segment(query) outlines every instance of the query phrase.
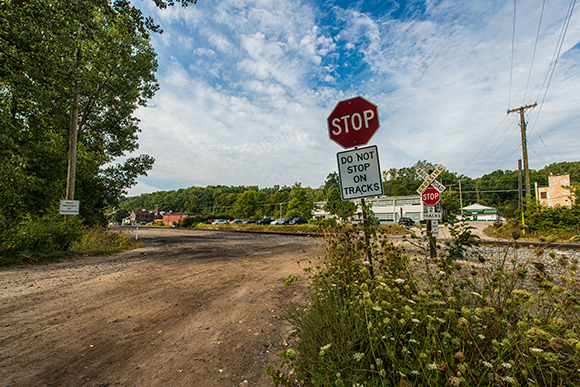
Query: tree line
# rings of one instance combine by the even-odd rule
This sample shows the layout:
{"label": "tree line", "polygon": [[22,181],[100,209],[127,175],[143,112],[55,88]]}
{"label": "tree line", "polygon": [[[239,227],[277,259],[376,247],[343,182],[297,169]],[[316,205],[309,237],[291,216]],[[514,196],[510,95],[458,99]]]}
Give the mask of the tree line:
{"label": "tree line", "polygon": [[[117,218],[125,216],[132,210],[142,209],[153,210],[158,206],[163,211],[210,214],[228,214],[232,217],[246,218],[292,216],[301,216],[310,217],[315,201],[329,201],[332,213],[340,211],[339,206],[332,204],[340,200],[340,185],[338,173],[334,172],[328,175],[323,185],[317,188],[303,187],[299,182],[290,187],[286,186],[261,189],[257,186],[217,186],[197,187],[168,191],[160,191],[123,199],[119,207]],[[451,213],[459,213],[462,200],[464,206],[476,203],[496,208],[501,216],[513,217],[518,207],[518,170],[497,170],[476,179],[446,170],[439,175],[438,180],[447,187],[442,196],[442,206]],[[436,169],[435,164],[423,160],[410,167],[383,171],[383,180],[384,194],[388,196],[400,196],[417,195],[417,191],[423,180],[415,174],[418,167],[428,171]],[[531,181],[547,186],[549,174],[570,173],[572,185],[580,181],[580,162],[562,162],[549,165],[538,171],[530,170]],[[458,187],[461,180],[461,193]]]}

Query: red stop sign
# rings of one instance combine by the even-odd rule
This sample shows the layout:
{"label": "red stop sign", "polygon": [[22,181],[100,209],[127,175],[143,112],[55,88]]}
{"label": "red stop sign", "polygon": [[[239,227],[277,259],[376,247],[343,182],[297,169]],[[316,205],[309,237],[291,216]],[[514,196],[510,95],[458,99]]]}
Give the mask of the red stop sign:
{"label": "red stop sign", "polygon": [[359,96],[346,100],[340,101],[334,109],[327,119],[329,131],[329,137],[343,147],[348,148],[367,144],[371,138],[380,126],[377,106],[363,98]]}
{"label": "red stop sign", "polygon": [[422,195],[422,200],[424,204],[429,205],[436,205],[440,200],[440,193],[437,189],[430,187],[425,190]]}

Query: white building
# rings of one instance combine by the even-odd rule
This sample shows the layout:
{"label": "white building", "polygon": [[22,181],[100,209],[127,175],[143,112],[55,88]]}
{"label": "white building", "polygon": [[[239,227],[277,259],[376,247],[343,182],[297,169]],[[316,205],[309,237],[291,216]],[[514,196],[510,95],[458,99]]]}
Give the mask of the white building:
{"label": "white building", "polygon": [[[404,196],[392,197],[384,196],[373,198],[369,198],[365,199],[366,204],[370,204],[375,216],[382,224],[397,223],[401,217],[406,217],[411,219],[416,222],[423,220],[423,205],[420,194],[412,196]],[[332,216],[324,210],[324,206],[327,202],[316,202],[313,216],[317,218],[327,218]],[[359,205],[360,200],[352,200]]]}
{"label": "white building", "polygon": [[490,207],[484,206],[477,203],[463,208],[463,216],[466,220],[485,221],[494,221],[498,220],[497,209]]}

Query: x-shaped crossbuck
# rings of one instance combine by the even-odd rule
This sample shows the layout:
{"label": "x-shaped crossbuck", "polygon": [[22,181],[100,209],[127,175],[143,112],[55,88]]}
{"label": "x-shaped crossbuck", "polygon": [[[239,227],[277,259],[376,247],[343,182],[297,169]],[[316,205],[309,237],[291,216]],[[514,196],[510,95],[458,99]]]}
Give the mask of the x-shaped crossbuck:
{"label": "x-shaped crossbuck", "polygon": [[444,166],[440,164],[434,171],[430,174],[418,167],[416,167],[416,172],[418,176],[425,180],[417,190],[418,194],[420,195],[431,185],[441,193],[447,188],[443,184],[436,180],[440,173],[441,173],[445,170]]}

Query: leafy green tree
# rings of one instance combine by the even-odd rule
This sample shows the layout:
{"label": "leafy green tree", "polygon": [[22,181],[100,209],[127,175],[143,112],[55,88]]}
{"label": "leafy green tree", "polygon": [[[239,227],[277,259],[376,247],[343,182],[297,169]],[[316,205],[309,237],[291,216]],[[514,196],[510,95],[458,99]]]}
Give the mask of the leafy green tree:
{"label": "leafy green tree", "polygon": [[200,211],[200,201],[197,195],[193,194],[189,196],[188,200],[185,204],[185,212],[192,213],[196,213]]}
{"label": "leafy green tree", "polygon": [[334,187],[331,191],[327,203],[323,208],[331,214],[336,215],[344,221],[348,220],[357,212],[357,207],[355,203],[348,201],[344,201],[341,196],[340,187]]}
{"label": "leafy green tree", "polygon": [[246,191],[238,197],[234,205],[233,211],[235,215],[244,218],[251,218],[255,216],[257,208],[257,200],[255,191]]}
{"label": "leafy green tree", "polygon": [[0,177],[0,196],[14,195],[9,208],[1,210],[1,222],[8,224],[24,213],[37,214],[54,211],[57,201],[64,196],[70,128],[78,128],[77,173],[77,199],[81,200],[81,215],[87,223],[95,223],[103,219],[104,208],[116,204],[121,195],[152,167],[153,159],[146,155],[127,159],[123,164],[114,164],[115,159],[137,149],[138,119],[131,115],[138,105],[144,106],[158,88],[155,75],[157,64],[147,28],[141,13],[127,1],[110,2],[102,0],[64,2],[52,0],[3,2],[0,23],[0,111],[0,164],[15,166],[10,178]]}
{"label": "leafy green tree", "polygon": [[[290,201],[287,208],[286,212],[286,216],[291,217],[300,217],[311,218],[314,207],[314,201],[309,196],[309,190],[312,191],[310,188],[303,188],[300,183],[295,183],[290,192]],[[311,197],[315,194],[310,191]]]}

